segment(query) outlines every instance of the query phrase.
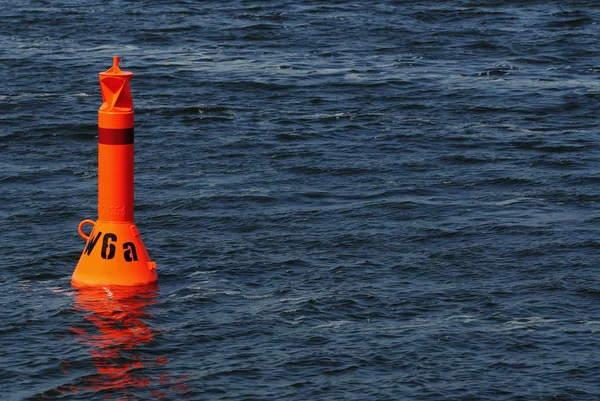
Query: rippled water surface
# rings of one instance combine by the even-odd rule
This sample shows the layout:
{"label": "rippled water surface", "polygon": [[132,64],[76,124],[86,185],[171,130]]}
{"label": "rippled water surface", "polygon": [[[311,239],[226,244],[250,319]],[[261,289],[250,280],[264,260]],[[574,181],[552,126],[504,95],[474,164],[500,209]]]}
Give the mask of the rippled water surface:
{"label": "rippled water surface", "polygon": [[[599,4],[594,1],[332,1],[17,1],[0,0],[0,329],[0,399],[12,400],[600,400],[600,278],[597,261],[600,249],[600,149],[597,138],[600,91]],[[69,280],[84,246],[76,230],[81,219],[96,218],[98,73],[111,67],[113,54],[122,57],[121,67],[134,73],[132,84],[136,115],[136,222],[159,272],[158,287],[138,289],[104,288],[83,291],[72,288]]]}

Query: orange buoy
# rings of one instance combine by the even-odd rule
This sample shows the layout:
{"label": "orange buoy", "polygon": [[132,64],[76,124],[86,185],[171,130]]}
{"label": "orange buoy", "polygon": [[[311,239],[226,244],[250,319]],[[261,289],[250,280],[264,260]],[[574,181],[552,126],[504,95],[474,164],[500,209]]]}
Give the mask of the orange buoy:
{"label": "orange buoy", "polygon": [[[146,285],[157,281],[156,264],[150,258],[134,222],[134,115],[130,84],[133,73],[121,71],[118,64],[120,59],[115,55],[112,68],[100,74],[100,82],[103,103],[98,111],[98,221],[84,220],[79,224],[79,233],[87,242],[72,277],[72,284],[79,287],[115,285],[131,286]],[[88,236],[83,230],[84,225],[93,225],[91,232]]]}

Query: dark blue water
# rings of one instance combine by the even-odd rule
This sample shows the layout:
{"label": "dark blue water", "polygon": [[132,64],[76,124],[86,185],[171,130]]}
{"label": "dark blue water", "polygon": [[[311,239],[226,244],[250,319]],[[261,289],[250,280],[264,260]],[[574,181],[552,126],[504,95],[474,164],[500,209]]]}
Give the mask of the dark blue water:
{"label": "dark blue water", "polygon": [[[597,262],[600,251],[600,148],[597,135],[600,106],[600,4],[594,1],[459,0],[451,1],[217,1],[0,1],[0,356],[1,400],[600,400],[600,275]],[[71,287],[70,279],[84,245],[76,230],[82,218],[96,218],[96,112],[101,103],[97,73],[111,67],[113,54],[122,56],[121,68],[133,72],[132,90],[136,109],[136,222],[159,272],[159,287],[130,293],[113,287],[84,292]]]}

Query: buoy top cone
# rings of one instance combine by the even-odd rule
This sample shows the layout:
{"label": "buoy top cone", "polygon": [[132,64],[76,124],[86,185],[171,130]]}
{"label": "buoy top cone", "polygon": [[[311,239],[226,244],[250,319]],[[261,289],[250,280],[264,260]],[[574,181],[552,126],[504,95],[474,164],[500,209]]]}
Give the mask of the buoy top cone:
{"label": "buoy top cone", "polygon": [[100,108],[99,112],[111,112],[116,113],[123,112],[125,113],[133,111],[133,105],[130,87],[130,81],[133,75],[131,72],[122,71],[119,67],[119,60],[118,56],[114,56],[113,61],[113,66],[106,71],[99,74],[100,78],[100,83],[103,103]]}

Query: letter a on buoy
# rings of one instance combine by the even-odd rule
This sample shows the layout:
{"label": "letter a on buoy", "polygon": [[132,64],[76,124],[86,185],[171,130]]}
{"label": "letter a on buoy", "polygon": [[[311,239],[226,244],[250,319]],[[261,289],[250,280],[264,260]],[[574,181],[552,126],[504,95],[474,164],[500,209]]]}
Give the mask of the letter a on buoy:
{"label": "letter a on buoy", "polygon": [[[151,284],[157,281],[156,264],[150,258],[134,222],[134,115],[130,84],[133,73],[120,71],[118,57],[114,57],[112,68],[100,74],[100,83],[103,103],[98,111],[98,221],[84,220],[79,224],[79,234],[87,241],[83,252],[72,276],[72,284],[78,287],[87,287],[113,285],[134,286]],[[85,225],[91,225],[92,229],[89,235],[82,230]]]}

